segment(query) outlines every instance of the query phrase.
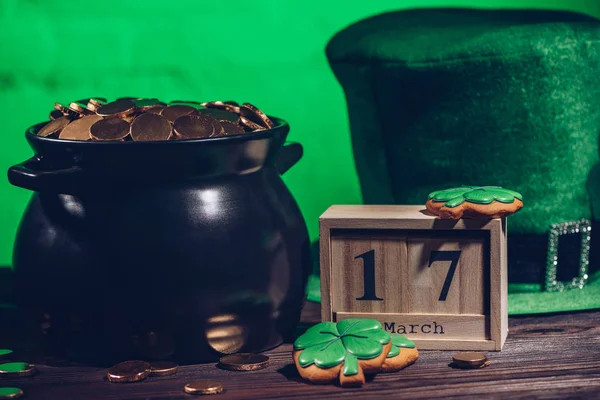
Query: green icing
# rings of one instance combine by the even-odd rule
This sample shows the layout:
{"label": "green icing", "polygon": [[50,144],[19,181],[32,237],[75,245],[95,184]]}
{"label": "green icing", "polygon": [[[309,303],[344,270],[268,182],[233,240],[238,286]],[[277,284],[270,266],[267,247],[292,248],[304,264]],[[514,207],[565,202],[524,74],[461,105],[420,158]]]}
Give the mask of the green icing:
{"label": "green icing", "polygon": [[391,334],[391,338],[393,346],[387,356],[387,358],[395,357],[400,354],[400,348],[415,348],[415,345],[413,341],[400,334]]}
{"label": "green icing", "polygon": [[0,398],[12,398],[9,396],[11,396],[15,397],[21,393],[22,393],[22,390],[18,388],[12,387],[0,387]]}
{"label": "green icing", "polygon": [[515,198],[522,201],[522,195],[515,191],[496,186],[463,186],[461,187],[435,191],[429,194],[428,199],[438,202],[445,202],[444,206],[452,208],[461,204],[465,201],[478,204],[489,204],[494,201],[498,201],[504,203],[513,203]]}
{"label": "green icing", "polygon": [[358,360],[375,358],[381,354],[384,345],[390,342],[391,338],[390,334],[384,330],[379,322],[371,319],[348,319],[337,323],[329,322],[322,322],[310,328],[294,342],[294,350],[302,350],[298,362],[303,368],[313,364],[321,368],[331,368],[344,362],[343,374],[347,376],[358,374]]}
{"label": "green icing", "polygon": [[354,355],[350,353],[344,359],[343,373],[345,376],[349,376],[358,374],[359,370],[358,369],[358,358]]}
{"label": "green icing", "polygon": [[11,354],[13,351],[9,349],[0,349],[0,357],[3,356],[5,356]]}
{"label": "green icing", "polygon": [[27,363],[21,362],[8,362],[10,363],[6,363],[0,364],[0,371],[7,372],[20,372],[28,369],[31,366]]}

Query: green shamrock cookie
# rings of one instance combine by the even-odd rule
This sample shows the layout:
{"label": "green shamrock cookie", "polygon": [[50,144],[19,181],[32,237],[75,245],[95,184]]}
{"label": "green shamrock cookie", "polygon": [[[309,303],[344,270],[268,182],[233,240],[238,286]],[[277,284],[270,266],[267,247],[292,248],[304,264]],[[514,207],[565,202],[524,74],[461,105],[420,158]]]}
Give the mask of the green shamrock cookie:
{"label": "green shamrock cookie", "polygon": [[522,195],[515,191],[496,186],[461,186],[463,187],[453,188],[435,191],[429,194],[426,206],[429,211],[445,219],[458,219],[462,217],[469,218],[482,219],[497,218],[506,216],[518,211],[523,206]]}
{"label": "green shamrock cookie", "polygon": [[392,342],[392,346],[381,369],[381,372],[396,372],[414,363],[418,358],[419,354],[413,341],[400,334],[391,334]]}
{"label": "green shamrock cookie", "polygon": [[310,328],[294,342],[294,358],[300,374],[309,381],[322,383],[335,381],[339,377],[341,386],[359,385],[364,384],[364,374],[378,372],[389,351],[392,346],[390,334],[383,330],[380,322],[370,319],[348,319],[337,323],[331,322],[323,322]]}

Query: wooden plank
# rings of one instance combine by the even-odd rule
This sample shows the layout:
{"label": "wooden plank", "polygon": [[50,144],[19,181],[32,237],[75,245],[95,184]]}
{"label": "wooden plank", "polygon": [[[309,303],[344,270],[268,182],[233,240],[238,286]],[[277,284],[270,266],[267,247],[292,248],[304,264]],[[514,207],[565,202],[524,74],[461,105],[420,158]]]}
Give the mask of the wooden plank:
{"label": "wooden plank", "polygon": [[[183,385],[198,379],[216,380],[223,384],[225,392],[213,397],[217,399],[311,400],[332,399],[356,400],[409,398],[418,399],[483,398],[487,399],[538,398],[582,398],[597,399],[600,388],[600,311],[518,317],[511,317],[509,321],[511,332],[502,352],[487,352],[491,365],[486,368],[466,371],[449,367],[452,352],[422,350],[419,344],[420,356],[416,363],[398,373],[379,374],[362,388],[347,389],[334,385],[314,385],[303,382],[291,360],[292,344],[285,344],[266,352],[271,364],[267,369],[250,372],[237,372],[218,369],[215,362],[191,365],[180,365],[178,374],[166,377],[150,377],[142,382],[130,384],[111,384],[104,379],[106,366],[79,363],[59,357],[54,353],[47,352],[46,338],[32,336],[32,332],[16,323],[0,324],[0,336],[3,340],[3,347],[15,350],[15,359],[34,362],[40,373],[32,377],[3,378],[4,386],[18,387],[25,391],[25,399],[107,399],[120,400],[143,399],[153,400],[194,398],[183,392]],[[320,306],[310,302],[304,307],[302,319],[306,325],[320,321]],[[5,307],[0,310],[0,321],[21,321],[15,307]]]}
{"label": "wooden plank", "polygon": [[335,321],[339,321],[350,318],[371,318],[380,322],[384,328],[391,333],[396,333],[403,334],[411,339],[448,340],[471,340],[484,341],[490,339],[489,330],[489,324],[486,316],[480,315],[462,315],[395,313],[360,313],[334,312]]}
{"label": "wooden plank", "polygon": [[327,223],[330,229],[454,229],[491,229],[494,220],[476,220],[462,219],[457,221],[451,220],[443,220],[427,212],[424,206],[412,205],[333,205],[320,218]]}
{"label": "wooden plank", "polygon": [[[401,272],[406,264],[406,238],[401,235],[352,235],[336,234],[331,237],[331,257],[332,271],[331,275],[332,311],[337,312],[361,312],[366,313],[397,312],[402,310],[401,294],[408,290],[405,286],[408,281],[402,279]],[[372,275],[374,282],[370,285],[369,280],[364,279],[365,267],[367,273]],[[369,285],[376,288],[371,299],[368,299]]]}
{"label": "wooden plank", "polygon": [[503,244],[504,237],[503,233],[501,220],[494,220],[490,234],[490,286],[489,290],[490,306],[490,330],[491,338],[496,344],[496,350],[501,350],[502,346],[502,317],[503,311],[502,307],[503,297],[508,295],[503,290],[502,282],[503,268],[503,263],[506,256],[505,252],[506,248]]}
{"label": "wooden plank", "polygon": [[476,314],[480,315],[489,314],[485,298],[487,291],[487,283],[483,280],[488,274],[488,263],[484,256],[486,241],[481,231],[474,231],[472,235],[458,238],[451,235],[435,238],[425,236],[408,234],[407,238],[409,282],[407,286],[409,303],[407,312],[414,313],[457,314]]}
{"label": "wooden plank", "polygon": [[502,218],[501,244],[502,248],[501,261],[501,302],[499,311],[501,320],[501,336],[499,350],[501,350],[505,342],[508,335],[508,265],[507,242],[507,218]]}
{"label": "wooden plank", "polygon": [[417,348],[425,350],[435,350],[458,351],[495,351],[497,346],[495,342],[491,340],[466,340],[428,339],[413,339]]}
{"label": "wooden plank", "polygon": [[321,320],[328,321],[332,320],[333,316],[332,312],[331,303],[332,296],[331,291],[331,254],[330,231],[328,225],[321,220],[320,223],[320,271],[321,293]]}

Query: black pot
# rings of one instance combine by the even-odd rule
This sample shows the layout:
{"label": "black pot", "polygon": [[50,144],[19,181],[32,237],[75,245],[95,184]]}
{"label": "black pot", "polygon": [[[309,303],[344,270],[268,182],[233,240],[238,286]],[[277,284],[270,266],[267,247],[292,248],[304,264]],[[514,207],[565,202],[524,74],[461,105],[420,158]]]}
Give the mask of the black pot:
{"label": "black pot", "polygon": [[20,306],[43,318],[42,329],[62,348],[74,350],[71,354],[103,360],[133,357],[203,361],[212,360],[224,353],[260,351],[274,347],[292,335],[297,324],[304,298],[306,280],[311,266],[307,229],[298,207],[279,175],[301,158],[303,148],[298,144],[284,145],[289,128],[285,121],[274,118],[276,125],[273,129],[244,135],[198,140],[151,142],[78,142],[39,137],[34,133],[40,126],[29,127],[25,136],[37,156],[8,170],[11,184],[35,191],[17,233],[13,260]]}

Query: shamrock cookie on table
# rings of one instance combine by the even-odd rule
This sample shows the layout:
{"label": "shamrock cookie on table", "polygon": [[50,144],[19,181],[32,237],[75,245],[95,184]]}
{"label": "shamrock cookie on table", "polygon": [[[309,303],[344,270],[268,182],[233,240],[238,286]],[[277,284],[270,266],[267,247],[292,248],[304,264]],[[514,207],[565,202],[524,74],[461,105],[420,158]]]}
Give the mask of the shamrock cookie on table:
{"label": "shamrock cookie on table", "polygon": [[[392,335],[382,329],[380,322],[370,319],[348,319],[337,323],[331,322],[323,322],[310,328],[294,342],[293,359],[301,376],[312,383],[332,383],[338,381],[342,387],[355,386],[362,386],[365,382],[365,374],[373,374],[384,371],[396,371],[413,362],[413,358],[409,356],[410,361],[404,360],[405,355],[398,357],[403,351],[397,352],[399,344],[394,345]],[[389,358],[390,350],[393,355]]]}
{"label": "shamrock cookie on table", "polygon": [[435,191],[429,194],[426,204],[427,210],[443,219],[452,219],[457,220],[461,218],[482,219],[488,219],[504,217],[519,211],[523,206],[522,195],[515,191],[496,186],[464,186],[460,187]]}
{"label": "shamrock cookie on table", "polygon": [[415,343],[404,336],[399,334],[391,334],[392,346],[381,368],[381,372],[396,372],[414,363],[418,359],[419,355],[418,351],[416,348]]}

